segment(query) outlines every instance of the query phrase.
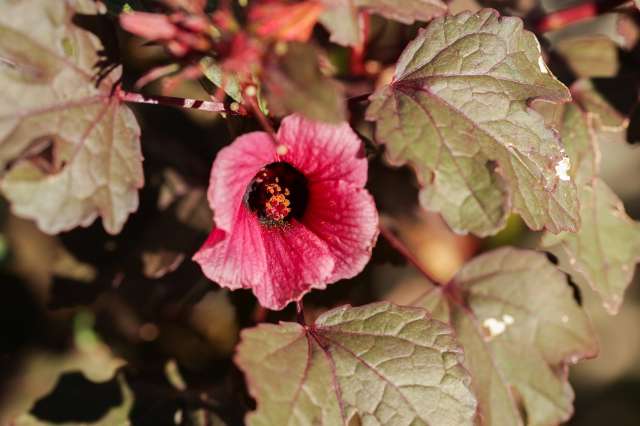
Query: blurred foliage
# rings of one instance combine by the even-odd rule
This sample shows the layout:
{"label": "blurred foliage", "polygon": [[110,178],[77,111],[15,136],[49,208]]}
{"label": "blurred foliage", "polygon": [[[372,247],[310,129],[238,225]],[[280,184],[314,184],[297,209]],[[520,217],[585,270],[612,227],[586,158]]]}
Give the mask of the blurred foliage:
{"label": "blurred foliage", "polygon": [[[94,424],[99,425],[239,425],[255,405],[232,358],[240,329],[262,322],[294,321],[293,306],[281,312],[264,311],[247,291],[228,293],[204,279],[190,257],[204,240],[213,220],[205,198],[210,167],[216,153],[240,134],[260,128],[256,120],[171,109],[151,104],[133,108],[142,129],[145,186],[139,192],[140,204],[119,235],[108,235],[98,223],[52,236],[42,233],[32,222],[12,216],[4,200],[0,204],[0,425]],[[637,11],[615,11],[614,24],[598,22],[559,34],[537,32],[550,69],[568,86],[583,77],[593,77],[588,86],[581,79],[581,94],[593,113],[604,104],[612,115],[599,113],[619,128],[600,141],[602,177],[621,198],[631,218],[640,219],[640,149],[627,143],[640,141],[640,111],[636,103],[640,81],[640,44],[637,37],[639,17]],[[586,286],[577,292],[599,335],[601,355],[572,369],[576,414],[569,425],[640,425],[640,335],[635,331],[640,319],[640,293],[636,275],[618,315],[611,317],[602,310],[599,299]],[[503,244],[532,248],[540,235],[530,232],[518,216],[510,216],[503,232],[485,239],[454,234],[439,215],[420,210],[418,200],[419,185],[410,167],[391,168],[383,162],[383,149],[369,144],[370,170],[369,188],[382,215],[391,218],[394,229],[402,236],[425,268],[445,282],[452,277],[470,257]],[[351,76],[349,49],[329,43],[330,34],[318,25],[313,32],[320,59],[339,82],[339,88],[330,87],[324,95],[334,105],[334,93],[366,94],[390,80],[399,52],[416,35],[419,24],[405,25],[377,16],[373,18],[361,76]],[[364,273],[305,297],[305,316],[309,323],[330,308],[348,303],[355,306],[382,299],[407,304],[424,290],[424,280],[381,238]],[[129,88],[149,69],[167,62],[167,53],[119,31],[124,64],[123,84]],[[483,1],[453,0],[449,10],[469,10],[488,4],[504,12],[525,17],[525,25],[532,30],[542,14],[576,5],[581,1]],[[363,120],[363,107],[349,104],[351,124],[366,140],[372,138],[371,126]],[[209,95],[197,81],[185,81],[176,87],[174,95],[206,100]],[[148,1],[108,1],[114,14],[124,5]],[[332,111],[335,118],[347,114],[341,104]],[[586,87],[595,88],[599,98],[586,97]],[[157,90],[161,83],[153,83],[146,90]],[[598,64],[605,55],[612,60]]]}

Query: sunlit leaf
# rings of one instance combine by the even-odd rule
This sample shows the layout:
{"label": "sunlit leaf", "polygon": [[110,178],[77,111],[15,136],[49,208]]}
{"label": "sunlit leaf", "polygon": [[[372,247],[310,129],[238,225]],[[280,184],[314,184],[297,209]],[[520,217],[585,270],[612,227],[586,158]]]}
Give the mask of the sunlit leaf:
{"label": "sunlit leaf", "polygon": [[461,352],[448,325],[431,319],[424,310],[379,303],[356,308],[343,307],[324,313],[313,326],[305,327],[294,323],[264,324],[244,332],[235,360],[247,377],[250,391],[257,400],[257,410],[248,416],[247,423],[251,425],[305,425],[318,424],[335,425],[368,424],[393,425],[473,425],[476,409],[475,400],[469,389],[469,377],[460,364]]}
{"label": "sunlit leaf", "polygon": [[73,11],[89,15],[96,14],[97,5],[92,0],[69,0],[52,2],[47,0],[27,0],[5,4],[0,19],[0,164],[0,170],[7,170],[0,184],[0,189],[9,200],[15,214],[35,220],[43,232],[54,233],[90,224],[100,215],[106,230],[111,233],[119,232],[130,213],[138,208],[137,189],[143,185],[142,160],[139,141],[140,129],[131,111],[110,94],[120,75],[119,69],[112,72],[97,85],[94,68],[100,59],[97,52],[102,49],[101,42],[92,34],[74,25],[72,19]]}
{"label": "sunlit leaf", "polygon": [[425,187],[420,195],[424,208],[441,212],[450,226],[459,232],[472,232],[478,235],[493,234],[502,228],[511,209],[520,214],[531,229],[546,228],[553,232],[578,230],[579,225],[578,206],[575,184],[556,171],[568,161],[555,132],[545,126],[542,117],[526,105],[528,100],[538,97],[558,101],[569,99],[568,90],[550,73],[541,57],[539,45],[533,34],[523,30],[521,20],[514,18],[500,18],[494,10],[483,10],[476,14],[467,12],[435,20],[407,46],[398,62],[394,82],[373,94],[366,118],[376,122],[376,140],[386,145],[388,160],[394,164],[412,164]]}
{"label": "sunlit leaf", "polygon": [[482,425],[549,425],[558,424],[568,419],[572,412],[573,393],[567,381],[567,365],[585,357],[595,355],[597,348],[588,318],[575,301],[565,275],[553,266],[542,253],[505,248],[479,256],[467,264],[446,288],[432,286],[413,304],[430,310],[438,320],[451,321],[465,354],[464,365],[470,372],[482,419]]}
{"label": "sunlit leaf", "polygon": [[542,247],[551,251],[559,258],[561,267],[569,272],[579,281],[585,281],[602,297],[605,308],[612,314],[617,313],[622,301],[624,293],[633,276],[636,263],[640,262],[640,224],[629,218],[620,199],[598,176],[598,167],[599,149],[596,137],[597,133],[592,124],[592,117],[574,104],[568,104],[565,109],[560,129],[573,167],[570,173],[578,184],[582,223],[581,229],[576,233],[545,234],[541,242]]}

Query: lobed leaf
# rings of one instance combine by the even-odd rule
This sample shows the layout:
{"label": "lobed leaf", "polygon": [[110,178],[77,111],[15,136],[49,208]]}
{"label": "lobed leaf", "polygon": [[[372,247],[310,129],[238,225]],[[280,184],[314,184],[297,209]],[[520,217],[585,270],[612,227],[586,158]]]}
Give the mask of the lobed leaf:
{"label": "lobed leaf", "polygon": [[576,104],[584,111],[594,115],[594,120],[590,124],[593,129],[597,131],[600,137],[601,132],[621,133],[625,131],[628,125],[628,119],[613,107],[608,102],[595,88],[592,81],[584,79],[576,81],[571,87],[572,96]]}
{"label": "lobed leaf", "polygon": [[583,111],[574,104],[569,104],[564,108],[561,130],[573,166],[571,174],[579,186],[579,194],[582,223],[581,229],[577,233],[544,234],[541,243],[542,248],[549,250],[559,258],[561,267],[569,272],[579,282],[586,281],[602,298],[605,307],[610,314],[617,313],[622,302],[624,293],[633,278],[635,266],[640,260],[640,224],[629,218],[620,199],[598,176],[598,165],[599,151],[597,137],[598,132],[594,129],[593,116]]}
{"label": "lobed leaf", "polygon": [[516,18],[500,18],[495,11],[486,9],[474,14],[468,12],[436,19],[407,46],[399,60],[393,82],[372,95],[366,119],[376,122],[376,141],[386,145],[388,161],[395,165],[412,164],[425,186],[421,193],[421,202],[425,208],[440,212],[453,229],[463,233],[469,231],[482,236],[494,234],[504,226],[506,218],[513,207],[532,229],[546,228],[552,232],[575,231],[579,226],[578,204],[575,185],[555,170],[567,161],[562,145],[554,132],[545,126],[543,118],[526,104],[534,97],[563,102],[569,98],[568,90],[548,70],[541,56],[539,45],[533,34],[523,30],[521,21]]}
{"label": "lobed leaf", "polygon": [[47,0],[27,0],[6,4],[0,16],[0,107],[0,171],[6,171],[0,183],[0,189],[12,204],[12,209],[17,215],[35,220],[43,231],[54,234],[78,226],[88,226],[99,215],[107,232],[118,233],[130,213],[138,208],[138,190],[143,184],[142,157],[139,143],[140,131],[133,113],[110,94],[120,75],[120,69],[115,70],[97,84],[94,67],[100,60],[98,53],[103,47],[97,37],[73,24],[74,12],[96,16],[99,5],[90,0],[68,0],[52,2]]}
{"label": "lobed leaf", "polygon": [[480,256],[465,265],[447,287],[431,287],[413,305],[429,309],[441,321],[450,321],[465,352],[464,365],[471,374],[482,425],[555,425],[567,420],[572,412],[573,392],[567,380],[567,365],[585,357],[594,356],[598,350],[588,318],[577,304],[564,274],[554,267],[542,254],[531,251],[503,248]]}
{"label": "lobed leaf", "polygon": [[246,418],[249,425],[309,425],[316,424],[345,425],[349,424],[382,425],[474,425],[476,402],[470,390],[468,373],[460,365],[461,352],[449,327],[433,319],[422,309],[395,306],[388,303],[377,303],[356,308],[343,307],[324,313],[312,326],[304,327],[295,323],[267,324],[243,332],[243,338],[237,350],[236,362],[246,375],[251,394],[256,398],[259,407]]}

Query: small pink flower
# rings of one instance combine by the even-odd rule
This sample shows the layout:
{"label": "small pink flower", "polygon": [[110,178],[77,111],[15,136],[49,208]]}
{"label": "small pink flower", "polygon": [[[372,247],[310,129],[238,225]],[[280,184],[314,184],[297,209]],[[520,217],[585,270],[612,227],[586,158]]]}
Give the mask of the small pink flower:
{"label": "small pink flower", "polygon": [[251,288],[263,307],[279,310],[292,301],[297,301],[313,288],[324,289],[327,284],[359,274],[370,258],[377,237],[378,216],[373,199],[364,188],[367,177],[367,165],[360,140],[347,124],[333,125],[311,121],[293,114],[283,120],[277,135],[278,151],[267,133],[255,132],[238,137],[234,143],[220,151],[212,167],[208,198],[214,213],[216,226],[202,247],[194,256],[206,276],[220,285],[232,289]]}

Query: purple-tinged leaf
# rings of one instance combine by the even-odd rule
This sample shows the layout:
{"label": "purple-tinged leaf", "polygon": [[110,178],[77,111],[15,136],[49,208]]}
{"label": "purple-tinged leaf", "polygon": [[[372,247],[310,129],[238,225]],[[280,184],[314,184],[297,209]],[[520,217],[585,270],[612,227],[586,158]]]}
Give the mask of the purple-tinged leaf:
{"label": "purple-tinged leaf", "polygon": [[574,299],[565,275],[552,265],[543,254],[530,251],[503,248],[480,256],[467,263],[447,287],[431,287],[413,304],[430,310],[439,320],[450,321],[464,350],[465,356],[464,366],[469,370],[479,405],[480,424],[487,426],[556,425],[568,419],[572,412],[573,392],[567,380],[567,365],[596,354],[597,347],[589,320]]}
{"label": "purple-tinged leaf", "polygon": [[620,199],[598,176],[598,162],[600,155],[597,138],[600,133],[594,129],[593,120],[598,118],[582,110],[574,104],[567,104],[563,109],[560,130],[572,164],[571,175],[578,185],[582,223],[581,229],[577,233],[544,234],[540,245],[555,254],[559,258],[561,267],[570,273],[579,282],[587,282],[602,298],[604,306],[611,315],[617,313],[622,302],[624,293],[633,278],[635,266],[640,260],[640,224],[629,218]]}
{"label": "purple-tinged leaf", "polygon": [[0,165],[0,170],[6,170],[0,184],[0,188],[11,203],[16,215],[34,219],[44,232],[55,233],[79,226],[87,226],[100,215],[107,232],[118,233],[130,213],[136,210],[138,205],[137,189],[143,185],[142,160],[139,141],[140,129],[131,111],[110,94],[120,75],[120,69],[111,72],[96,88],[95,67],[99,60],[98,51],[104,49],[96,36],[72,24],[73,13],[97,14],[97,4],[90,0],[27,0],[6,4],[0,17]]}
{"label": "purple-tinged leaf", "polygon": [[338,425],[366,424],[387,425],[473,425],[476,412],[476,401],[470,390],[468,373],[460,365],[461,353],[450,327],[433,319],[422,309],[395,306],[388,303],[378,303],[356,308],[343,307],[324,313],[312,326],[304,327],[295,323],[265,324],[243,332],[235,361],[246,375],[250,391],[257,401],[257,410],[248,415],[247,425],[308,425],[315,424]]}
{"label": "purple-tinged leaf", "polygon": [[475,14],[468,12],[436,19],[407,46],[399,60],[393,82],[374,94],[367,115],[368,120],[376,122],[376,140],[386,145],[388,160],[394,164],[412,164],[425,187],[421,193],[421,202],[425,208],[440,212],[454,230],[483,236],[495,233],[502,228],[511,208],[520,214],[532,229],[546,228],[552,232],[575,231],[579,226],[578,205],[575,184],[555,171],[568,161],[561,144],[552,130],[546,127],[541,116],[526,105],[533,97],[561,101],[569,99],[568,90],[548,70],[541,56],[539,45],[533,34],[523,30],[521,21],[516,18],[500,18],[494,10],[483,10]]}
{"label": "purple-tinged leaf", "polygon": [[583,110],[593,115],[595,120],[591,124],[594,130],[598,132],[598,137],[601,138],[603,132],[617,134],[624,138],[623,132],[627,129],[629,120],[612,106],[608,102],[596,89],[591,80],[580,80],[571,85],[571,91],[574,101]]}

